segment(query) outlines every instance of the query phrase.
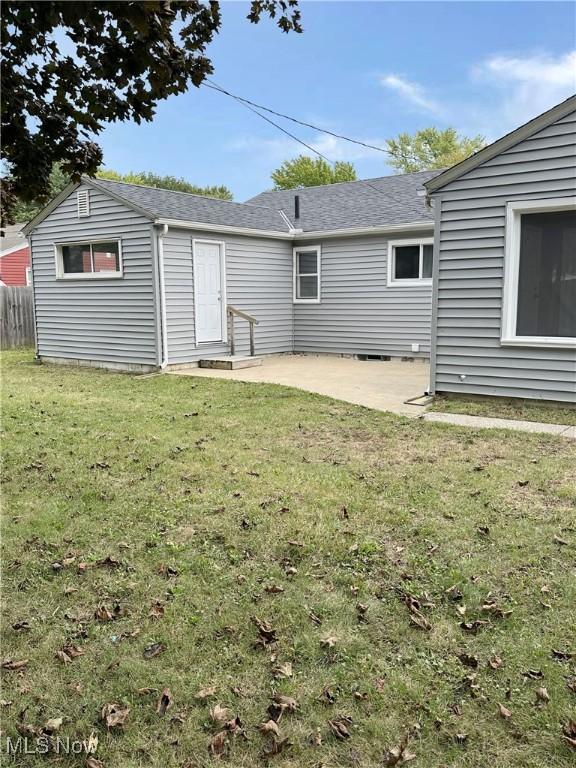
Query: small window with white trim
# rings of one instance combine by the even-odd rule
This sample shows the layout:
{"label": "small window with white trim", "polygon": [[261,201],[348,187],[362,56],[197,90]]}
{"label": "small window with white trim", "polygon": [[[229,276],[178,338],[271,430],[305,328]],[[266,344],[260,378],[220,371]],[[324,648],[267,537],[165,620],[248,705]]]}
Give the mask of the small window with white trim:
{"label": "small window with white trim", "polygon": [[388,285],[430,285],[432,281],[433,255],[433,239],[389,241]]}
{"label": "small window with white trim", "polygon": [[320,303],[320,247],[313,247],[311,248],[294,248],[294,302],[299,303]]}
{"label": "small window with white trim", "polygon": [[121,244],[119,240],[107,240],[105,241],[93,241],[77,243],[61,243],[55,245],[56,257],[57,277],[63,279],[100,278],[122,277],[122,269]]}
{"label": "small window with white trim", "polygon": [[90,209],[89,190],[79,190],[77,193],[77,217],[86,217],[90,215]]}
{"label": "small window with white trim", "polygon": [[502,343],[529,346],[576,346],[576,199],[508,202],[507,213]]}

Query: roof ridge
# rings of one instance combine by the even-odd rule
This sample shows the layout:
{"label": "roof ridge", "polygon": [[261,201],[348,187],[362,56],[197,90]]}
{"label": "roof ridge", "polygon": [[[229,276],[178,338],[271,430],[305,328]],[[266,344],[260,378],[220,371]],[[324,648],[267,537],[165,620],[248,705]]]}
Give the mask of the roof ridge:
{"label": "roof ridge", "polygon": [[[394,173],[377,177],[373,177],[351,181],[336,182],[329,184],[323,184],[289,188],[283,189],[273,189],[264,191],[253,196],[253,199],[266,194],[303,191],[308,189],[329,188],[344,185],[367,183],[384,179],[397,178],[404,178],[410,176],[415,176],[420,174],[436,172],[439,174],[448,169],[442,168],[440,169],[426,169],[419,171],[409,173],[397,174]],[[245,203],[250,205],[252,203]]]}
{"label": "roof ridge", "polygon": [[97,177],[88,177],[90,181],[97,183],[102,182],[147,189],[184,195],[197,198],[231,204],[239,206],[244,206],[272,211],[279,213],[280,210],[267,206],[232,200],[227,200],[220,198],[207,195],[201,195],[194,193],[168,189],[161,187],[156,187],[148,185],[102,178]]}

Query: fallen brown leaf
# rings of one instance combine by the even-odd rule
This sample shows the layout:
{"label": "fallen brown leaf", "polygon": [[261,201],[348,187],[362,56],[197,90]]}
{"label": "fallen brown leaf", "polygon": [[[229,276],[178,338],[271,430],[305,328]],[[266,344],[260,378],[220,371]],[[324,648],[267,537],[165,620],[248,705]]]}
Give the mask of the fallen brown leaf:
{"label": "fallen brown leaf", "polygon": [[101,719],[105,722],[108,729],[124,725],[130,712],[130,709],[116,703],[107,703],[102,707],[101,714]]}
{"label": "fallen brown leaf", "polygon": [[151,606],[148,616],[151,618],[160,618],[164,616],[165,610],[164,604],[159,601],[155,601]]}
{"label": "fallen brown leaf", "polygon": [[209,752],[213,757],[220,758],[226,754],[229,742],[228,732],[224,730],[218,733],[210,740],[208,748]]}
{"label": "fallen brown leaf", "polygon": [[164,688],[161,694],[157,704],[157,713],[162,716],[166,713],[167,709],[171,707],[173,703],[173,698],[171,693],[168,688]]}
{"label": "fallen brown leaf", "polygon": [[162,653],[166,650],[166,646],[162,642],[157,642],[149,645],[144,649],[143,653],[144,659],[150,659],[155,657]]}
{"label": "fallen brown leaf", "polygon": [[485,620],[475,620],[470,622],[461,622],[460,626],[463,630],[468,632],[475,633],[489,625],[490,622]]}
{"label": "fallen brown leaf", "polygon": [[258,638],[256,642],[256,646],[265,647],[276,642],[277,642],[276,630],[267,622],[256,617],[252,617],[252,623],[258,628]]}
{"label": "fallen brown leaf", "polygon": [[221,726],[223,725],[231,719],[232,715],[231,711],[227,708],[221,707],[218,703],[212,708],[210,710],[210,717],[213,722]]}
{"label": "fallen brown leaf", "polygon": [[565,723],[562,727],[562,732],[561,739],[569,746],[576,749],[576,719],[571,719]]}
{"label": "fallen brown leaf", "polygon": [[204,700],[211,697],[215,695],[216,691],[216,686],[211,686],[201,689],[195,696],[195,700]]}
{"label": "fallen brown leaf", "polygon": [[550,700],[550,695],[545,687],[538,687],[535,692],[538,705],[546,705]]}
{"label": "fallen brown leaf", "polygon": [[500,716],[504,719],[508,719],[512,716],[512,712],[507,708],[501,704],[499,704],[499,712]]}
{"label": "fallen brown leaf", "polygon": [[321,647],[329,649],[334,648],[337,643],[337,638],[333,636],[326,636],[328,637],[322,639],[320,642]]}
{"label": "fallen brown leaf", "polygon": [[273,673],[275,678],[278,679],[291,678],[293,675],[292,665],[289,661],[284,663],[274,668]]}
{"label": "fallen brown leaf", "polygon": [[503,664],[503,660],[498,656],[493,656],[488,660],[488,664],[491,668],[495,670],[500,668]]}
{"label": "fallen brown leaf", "polygon": [[478,658],[474,655],[469,654],[465,652],[463,652],[458,655],[458,658],[463,665],[472,668],[476,668],[479,666],[479,662]]}
{"label": "fallen brown leaf", "polygon": [[86,768],[105,768],[105,766],[103,762],[93,756],[89,756],[86,761]]}
{"label": "fallen brown leaf", "polygon": [[328,721],[328,724],[335,737],[339,740],[347,740],[350,736],[349,726],[352,724],[352,718],[348,716],[340,716]]}
{"label": "fallen brown leaf", "polygon": [[276,737],[280,737],[280,730],[275,720],[269,719],[258,726],[259,731],[264,734],[273,733]]}
{"label": "fallen brown leaf", "polygon": [[109,611],[105,605],[101,605],[96,609],[95,614],[95,618],[99,621],[103,622],[107,622],[112,621],[114,617],[112,613]]}
{"label": "fallen brown leaf", "polygon": [[271,736],[268,741],[263,750],[263,757],[268,758],[280,754],[285,750],[292,746],[292,745],[288,738],[286,737],[282,739],[278,740],[273,736]]}
{"label": "fallen brown leaf", "polygon": [[29,662],[29,659],[15,660],[7,659],[1,663],[1,668],[12,671],[20,670],[25,669]]}
{"label": "fallen brown leaf", "polygon": [[43,727],[43,732],[50,734],[54,733],[59,730],[63,722],[63,717],[58,717],[56,718],[51,718],[47,720]]}

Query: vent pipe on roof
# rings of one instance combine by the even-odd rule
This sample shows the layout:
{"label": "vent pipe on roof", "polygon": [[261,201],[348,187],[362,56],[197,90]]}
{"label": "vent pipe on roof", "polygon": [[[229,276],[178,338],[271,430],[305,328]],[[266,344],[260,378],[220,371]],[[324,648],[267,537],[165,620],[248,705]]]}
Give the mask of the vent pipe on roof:
{"label": "vent pipe on roof", "polygon": [[300,217],[300,202],[299,195],[295,195],[294,200],[294,217],[297,221]]}

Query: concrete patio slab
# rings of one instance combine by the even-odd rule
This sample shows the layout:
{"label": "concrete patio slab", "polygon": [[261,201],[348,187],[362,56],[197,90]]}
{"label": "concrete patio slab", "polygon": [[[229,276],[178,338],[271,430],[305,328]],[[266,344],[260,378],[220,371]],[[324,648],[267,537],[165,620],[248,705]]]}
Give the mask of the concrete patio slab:
{"label": "concrete patio slab", "polygon": [[405,404],[405,400],[423,395],[429,384],[429,366],[426,362],[372,361],[361,361],[356,359],[325,355],[278,355],[265,357],[262,365],[255,368],[235,370],[220,370],[195,368],[170,371],[171,375],[195,376],[228,379],[249,382],[259,382],[281,384],[324,395],[362,406],[406,416],[422,416],[424,409],[420,406]]}
{"label": "concrete patio slab", "polygon": [[496,418],[474,416],[470,415],[435,412],[430,412],[423,415],[424,421],[485,429],[507,429],[526,432],[552,434],[573,440],[576,439],[576,427],[564,425]]}

